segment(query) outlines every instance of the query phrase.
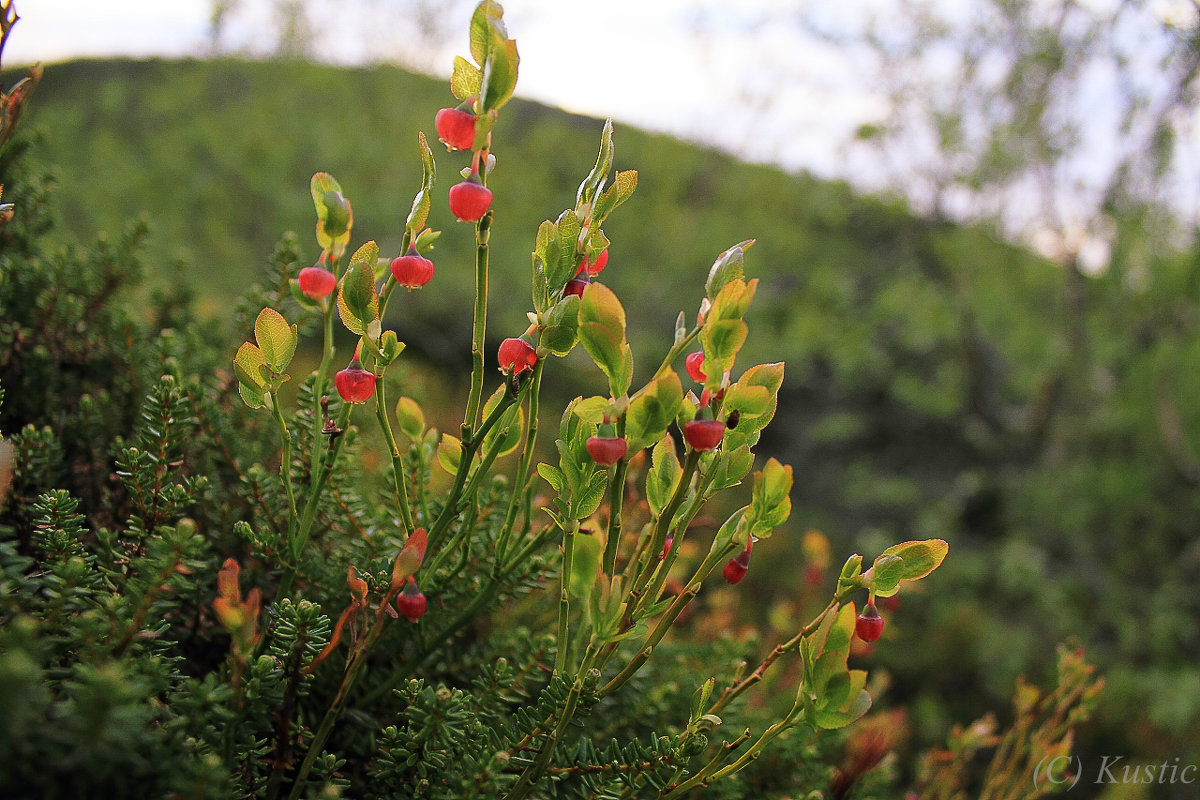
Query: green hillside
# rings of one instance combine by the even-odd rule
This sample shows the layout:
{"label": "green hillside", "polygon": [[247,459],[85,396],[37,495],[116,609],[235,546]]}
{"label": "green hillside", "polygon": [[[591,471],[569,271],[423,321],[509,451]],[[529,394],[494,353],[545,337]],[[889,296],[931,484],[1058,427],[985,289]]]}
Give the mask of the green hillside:
{"label": "green hillside", "polygon": [[[794,526],[822,528],[842,550],[872,552],[881,539],[943,537],[953,553],[930,596],[912,596],[897,624],[937,632],[926,649],[896,655],[896,698],[910,699],[919,731],[935,737],[947,722],[1004,702],[1018,672],[1045,669],[1056,642],[1077,635],[1111,677],[1098,743],[1122,742],[1134,723],[1155,734],[1137,742],[1147,753],[1178,752],[1177,741],[1200,753],[1200,636],[1197,631],[1195,520],[1200,504],[1190,460],[1200,448],[1199,380],[1181,368],[1200,353],[1200,259],[1186,253],[1162,258],[1136,288],[1118,272],[1085,285],[1083,316],[1067,307],[1061,271],[980,231],[916,218],[902,206],[857,196],[846,186],[739,162],[729,156],[617,125],[616,167],[640,171],[638,192],[605,226],[613,255],[603,279],[626,304],[637,364],[656,363],[680,310],[694,311],[712,258],[730,245],[753,237],[747,272],[761,279],[744,360],[788,362],[779,415],[763,448],[796,466]],[[318,169],[335,174],[355,207],[355,242],[375,238],[391,254],[420,178],[416,136],[451,99],[445,83],[384,66],[351,70],[306,64],[223,61],[83,61],[47,67],[29,118],[42,137],[36,157],[55,171],[59,222],[81,243],[147,213],[153,229],[145,260],[169,276],[168,263],[180,258],[215,316],[256,279],[283,230],[296,231],[308,257],[316,257],[308,179]],[[530,252],[537,225],[574,203],[574,188],[590,167],[603,123],[516,100],[507,107],[493,146],[500,166],[489,180],[501,209],[492,231],[492,335],[498,339],[524,329]],[[436,249],[434,282],[392,306],[397,330],[413,352],[447,366],[467,362],[473,231],[451,218],[444,197],[462,160],[438,151],[439,186],[430,223],[445,232]],[[803,567],[794,536],[792,550],[777,537],[771,584],[784,588]],[[1086,356],[1071,344],[1075,325],[1086,332]]]}

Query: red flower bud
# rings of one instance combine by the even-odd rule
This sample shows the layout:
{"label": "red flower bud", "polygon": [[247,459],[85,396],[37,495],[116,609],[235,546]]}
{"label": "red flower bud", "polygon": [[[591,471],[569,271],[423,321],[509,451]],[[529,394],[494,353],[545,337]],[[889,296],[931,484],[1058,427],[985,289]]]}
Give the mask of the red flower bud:
{"label": "red flower bud", "polygon": [[749,544],[745,550],[737,556],[729,560],[724,567],[723,571],[723,575],[726,581],[731,584],[737,584],[744,578],[748,570],[749,565],[753,548],[753,539],[751,539]]}
{"label": "red flower bud", "polygon": [[686,356],[685,364],[688,374],[697,382],[702,384],[706,381],[706,376],[701,367],[704,359],[704,355],[702,351],[698,351]]}
{"label": "red flower bud", "polygon": [[404,589],[396,598],[396,606],[401,615],[411,622],[416,623],[423,617],[427,608],[427,598],[420,590],[414,578],[410,576]]}
{"label": "red flower bud", "polygon": [[861,640],[868,643],[876,641],[880,636],[884,626],[884,620],[879,614],[874,603],[868,603],[863,612],[859,614],[856,620],[855,633]]}
{"label": "red flower bud", "polygon": [[722,440],[725,430],[725,423],[720,420],[710,419],[706,420],[696,419],[685,424],[683,433],[687,444],[693,449],[702,451],[711,450],[717,447]]}
{"label": "red flower bud", "polygon": [[435,131],[440,140],[451,150],[468,150],[473,149],[476,132],[476,124],[477,116],[461,108],[442,108],[435,114]]}
{"label": "red flower bud", "polygon": [[320,300],[330,295],[336,287],[337,281],[333,273],[323,267],[313,266],[299,270],[298,281],[302,293],[311,299]]}
{"label": "red flower bud", "polygon": [[598,255],[595,262],[590,262],[586,256],[581,261],[576,274],[585,274],[589,277],[594,277],[604,270],[608,262],[609,254],[608,249]]}
{"label": "red flower bud", "polygon": [[573,278],[566,283],[563,294],[564,298],[571,295],[579,296],[581,297],[586,287],[591,282],[583,278]]}
{"label": "red flower bud", "polygon": [[346,403],[363,403],[372,396],[377,376],[363,368],[361,362],[356,358],[344,369],[335,374],[335,385],[339,395]]}
{"label": "red flower bud", "polygon": [[492,201],[493,193],[480,182],[477,173],[473,173],[470,177],[452,187],[449,192],[449,199],[450,209],[458,220],[468,222],[477,222],[486,214]]}
{"label": "red flower bud", "polygon": [[602,466],[610,466],[621,460],[626,454],[628,450],[628,444],[626,439],[621,437],[609,438],[603,438],[599,436],[592,436],[586,442],[585,446],[588,453],[596,463]]}
{"label": "red flower bud", "polygon": [[737,559],[731,559],[726,564],[723,570],[723,575],[726,581],[731,584],[737,584],[742,580],[748,571],[748,567],[737,562]]}
{"label": "red flower bud", "polygon": [[501,344],[498,351],[498,360],[501,371],[506,374],[518,374],[536,365],[538,357],[533,347],[527,342],[520,338],[510,338],[504,340]]}
{"label": "red flower bud", "polygon": [[433,268],[432,261],[420,255],[415,248],[410,248],[408,253],[393,260],[391,264],[391,270],[396,282],[410,290],[421,287],[428,283],[432,276]]}

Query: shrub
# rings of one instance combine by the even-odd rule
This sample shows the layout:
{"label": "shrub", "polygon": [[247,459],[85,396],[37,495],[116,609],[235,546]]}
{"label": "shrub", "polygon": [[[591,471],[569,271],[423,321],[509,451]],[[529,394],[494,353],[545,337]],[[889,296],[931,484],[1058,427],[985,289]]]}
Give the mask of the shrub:
{"label": "shrub", "polygon": [[[871,705],[867,671],[849,665],[869,645],[856,637],[856,599],[884,600],[938,568],[948,549],[941,540],[901,542],[865,564],[860,554],[845,560],[831,598],[810,597],[770,623],[778,643],[764,651],[737,630],[722,602],[754,567],[750,554],[789,518],[792,470],[773,458],[756,466],[753,448],[775,412],[783,364],[737,365],[757,284],[745,276],[746,241],[721,253],[708,273],[694,318],[681,311],[659,364],[637,384],[622,302],[601,280],[609,244],[601,226],[636,192],[636,172],[615,171],[612,128],[605,125],[595,166],[578,187],[575,206],[539,226],[532,252],[530,324],[495,345],[487,338],[489,235],[496,216],[486,179],[498,167],[491,140],[516,83],[517,53],[496,4],[484,1],[470,19],[471,58],[456,59],[451,87],[463,112],[475,117],[472,141],[457,129],[452,142],[469,161],[455,214],[476,229],[470,385],[456,434],[437,430],[417,398],[392,395],[413,376],[386,318],[390,304],[450,272],[443,264],[412,274],[390,268],[396,258],[431,255],[438,233],[428,227],[437,163],[423,135],[417,142],[423,173],[394,259],[368,241],[351,250],[354,208],[336,178],[320,172],[310,182],[320,257],[303,268],[295,238],[285,236],[272,259],[267,287],[251,291],[238,314],[246,339],[233,351],[213,327],[196,325],[186,290],[145,298],[134,253],[143,228],[91,251],[44,254],[35,245],[3,251],[0,425],[11,434],[0,448],[0,674],[0,783],[11,796],[129,796],[616,797],[767,796],[887,784],[890,774],[871,771],[895,742],[885,737],[836,768],[843,739],[826,735],[859,720]],[[558,417],[553,447],[543,445],[542,384],[563,358],[587,359],[599,369],[601,394],[576,397]],[[301,273],[315,267],[334,275],[336,291],[317,290]],[[1037,745],[1061,747],[1057,728]]]}

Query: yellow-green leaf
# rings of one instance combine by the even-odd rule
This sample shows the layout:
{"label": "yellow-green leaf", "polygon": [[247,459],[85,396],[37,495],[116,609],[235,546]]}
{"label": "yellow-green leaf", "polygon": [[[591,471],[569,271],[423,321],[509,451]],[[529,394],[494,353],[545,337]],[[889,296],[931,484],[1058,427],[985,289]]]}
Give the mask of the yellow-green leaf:
{"label": "yellow-green leaf", "polygon": [[571,569],[569,590],[572,597],[581,598],[590,595],[595,585],[603,550],[603,540],[600,535],[581,528],[577,533],[569,534],[575,536]]}
{"label": "yellow-green leaf", "polygon": [[400,430],[411,440],[416,441],[421,437],[425,429],[425,420],[423,411],[418,403],[410,397],[400,397],[397,402],[395,411]]}
{"label": "yellow-green leaf", "polygon": [[[524,412],[522,406],[514,404],[502,414],[500,419],[484,438],[483,445],[483,452],[488,453],[493,447],[497,448],[497,457],[507,455],[517,448],[521,441],[524,424]],[[483,417],[487,418],[507,392],[507,385],[501,384],[484,405]]]}
{"label": "yellow-green leaf", "polygon": [[894,545],[884,551],[884,555],[893,555],[898,556],[904,560],[903,580],[915,581],[927,576],[941,564],[948,552],[948,543],[938,538],[920,541],[910,541]]}
{"label": "yellow-green leaf", "polygon": [[458,100],[465,101],[471,97],[479,94],[482,85],[483,75],[482,70],[472,64],[461,56],[455,56],[453,64],[453,70],[451,80],[451,91]]}
{"label": "yellow-green leaf", "polygon": [[269,307],[261,310],[254,324],[254,332],[256,341],[263,354],[265,361],[275,373],[282,372],[290,362],[297,346],[298,338],[297,326],[293,325],[289,326],[282,314]]}
{"label": "yellow-green leaf", "polygon": [[683,398],[682,385],[678,376],[673,370],[669,369],[644,387],[632,397],[626,416],[625,433],[631,452],[639,450],[660,439],[676,415]]}
{"label": "yellow-green leaf", "polygon": [[440,465],[451,475],[456,475],[460,465],[462,452],[461,441],[456,437],[448,433],[443,435],[437,449],[437,458]]}
{"label": "yellow-green leaf", "polygon": [[718,256],[710,270],[706,283],[706,296],[713,301],[731,281],[740,281],[744,276],[744,251],[754,244],[754,240],[747,240],[727,250]]}
{"label": "yellow-green leaf", "polygon": [[674,441],[670,436],[663,436],[655,446],[651,455],[651,467],[646,480],[646,496],[653,515],[658,517],[666,505],[682,472],[681,466],[676,455]]}
{"label": "yellow-green leaf", "polygon": [[248,342],[244,342],[237,351],[234,362],[235,373],[241,383],[260,391],[266,386],[266,382],[261,369],[267,366],[267,361],[261,349],[257,346]]}
{"label": "yellow-green leaf", "polygon": [[355,334],[362,335],[366,333],[367,327],[370,323],[379,319],[379,306],[378,297],[375,291],[374,269],[378,258],[378,247],[374,241],[369,241],[360,247],[352,257],[349,267],[339,283],[337,304],[341,318],[345,327]]}

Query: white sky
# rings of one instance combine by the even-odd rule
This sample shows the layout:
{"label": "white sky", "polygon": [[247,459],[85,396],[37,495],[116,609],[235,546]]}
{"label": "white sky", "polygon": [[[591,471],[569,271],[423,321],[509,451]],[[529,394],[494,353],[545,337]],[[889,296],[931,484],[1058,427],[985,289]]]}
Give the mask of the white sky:
{"label": "white sky", "polygon": [[[854,31],[871,14],[890,21],[889,5],[915,0],[502,0],[509,34],[517,40],[521,59],[518,95],[573,111],[670,134],[725,150],[743,158],[849,181],[869,190],[883,188],[879,166],[858,149],[851,158],[844,147],[860,124],[884,120],[886,98],[870,90],[871,55],[838,49],[802,31],[792,20],[803,13],[825,32]],[[53,62],[79,56],[202,56],[209,52],[211,0],[16,0],[20,19],[5,50],[5,63]],[[337,64],[388,60],[422,63],[435,75],[449,76],[453,56],[467,53],[467,20],[476,0],[304,0],[311,16],[327,26],[316,44],[318,57]],[[265,55],[274,47],[273,0],[239,0],[221,41],[223,51]],[[390,59],[390,50],[415,40],[400,30],[407,19],[395,10],[422,3],[439,11],[450,36],[444,52]],[[1175,189],[1176,205],[1200,220],[1200,123],[1186,128],[1186,168]],[[1102,86],[1100,97],[1086,102],[1101,138],[1084,142],[1076,162],[1110,168],[1120,132],[1100,123],[1110,87]],[[1149,0],[1152,20],[1179,16],[1186,30],[1197,25],[1195,7],[1187,0]],[[969,9],[971,0],[927,0],[945,10]],[[928,156],[911,150],[899,156],[922,164]],[[1083,220],[1095,213],[1094,202],[1083,200]],[[1068,178],[1089,180],[1086,167]],[[1109,5],[1117,0],[1084,0],[1085,4]],[[914,199],[913,183],[903,188]]]}
{"label": "white sky", "polygon": [[[879,101],[847,84],[845,56],[811,42],[799,48],[796,33],[774,25],[748,31],[755,20],[776,19],[801,7],[793,0],[607,0],[504,0],[508,33],[517,40],[522,59],[518,95],[575,111],[669,133],[729,150],[747,159],[777,163],[787,168],[805,168],[827,177],[839,177],[837,146],[862,122],[880,113]],[[17,0],[19,19],[5,51],[5,63],[52,62],[80,56],[202,56],[208,48],[211,0]],[[783,60],[791,75],[801,70],[813,79],[771,95],[775,132],[756,130],[764,115],[738,115],[756,73],[767,74]],[[267,24],[271,0],[247,0],[227,38],[234,46],[254,50],[254,13]],[[358,54],[372,58],[363,20],[356,31],[345,18],[335,21],[345,45],[334,49],[330,60],[355,61]],[[445,54],[431,61],[434,70],[448,76],[453,55],[466,52],[467,3],[463,7],[462,33]],[[704,27],[712,31],[714,17],[721,18],[722,34],[697,37],[684,28],[690,20],[708,20]],[[597,53],[579,52],[582,42],[602,43]],[[866,0],[842,0],[837,7],[847,12]]]}

